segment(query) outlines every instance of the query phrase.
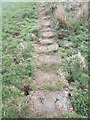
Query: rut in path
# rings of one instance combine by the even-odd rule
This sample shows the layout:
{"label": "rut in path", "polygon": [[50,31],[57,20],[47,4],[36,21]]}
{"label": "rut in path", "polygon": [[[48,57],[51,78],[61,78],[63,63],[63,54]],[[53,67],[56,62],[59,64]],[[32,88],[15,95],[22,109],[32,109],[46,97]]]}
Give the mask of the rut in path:
{"label": "rut in path", "polygon": [[[68,94],[69,94],[68,89],[64,88],[66,86],[68,86],[68,84],[65,78],[64,73],[59,69],[58,71],[56,68],[57,64],[61,63],[61,59],[59,54],[58,53],[59,46],[58,45],[55,39],[55,34],[52,28],[51,21],[51,16],[47,14],[48,10],[46,8],[46,4],[44,3],[43,2],[40,6],[39,10],[40,16],[39,20],[40,26],[40,37],[37,43],[36,41],[34,45],[36,53],[35,59],[37,60],[37,66],[38,66],[33,77],[31,82],[35,87],[36,88],[34,92],[32,92],[29,96],[29,107],[30,111],[35,113],[38,117],[41,117],[45,115],[50,115],[48,116],[53,117],[54,115],[59,113],[59,115],[65,112],[68,112],[73,109],[72,108]],[[48,54],[51,52],[52,52],[54,53],[52,54]],[[52,51],[56,51],[54,52]],[[51,89],[50,87],[51,85]],[[58,87],[59,85],[59,89]],[[63,85],[64,87],[62,87]],[[60,88],[61,86],[61,90]]]}

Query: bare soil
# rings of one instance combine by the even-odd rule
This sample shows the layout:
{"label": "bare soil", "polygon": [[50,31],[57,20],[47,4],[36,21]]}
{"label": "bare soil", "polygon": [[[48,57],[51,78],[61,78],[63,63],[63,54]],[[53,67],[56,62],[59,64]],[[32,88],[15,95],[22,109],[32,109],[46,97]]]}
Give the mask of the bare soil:
{"label": "bare soil", "polygon": [[[42,117],[45,115],[49,115],[53,117],[54,115],[59,113],[60,114],[72,110],[72,106],[69,97],[69,91],[65,89],[61,90],[49,90],[49,91],[41,89],[41,86],[45,83],[50,83],[50,85],[58,84],[58,82],[61,82],[61,87],[63,83],[67,84],[68,87],[68,83],[62,70],[60,70],[56,71],[55,67],[56,67],[58,63],[61,63],[61,59],[59,53],[58,55],[58,51],[59,47],[58,44],[55,39],[55,34],[53,31],[51,21],[51,17],[49,14],[45,14],[48,12],[45,8],[45,3],[43,4],[41,4],[39,9],[40,17],[38,21],[39,22],[40,22],[39,26],[40,30],[40,36],[38,42],[34,43],[34,46],[36,53],[35,57],[34,57],[37,62],[38,67],[37,67],[34,75],[30,80],[30,81],[35,87],[36,88],[34,92],[33,92],[28,96],[29,98],[29,109],[30,111],[35,113],[37,117]],[[52,65],[52,67],[47,71],[43,69],[44,70],[39,69],[39,67],[43,67],[43,65],[47,67],[47,66]],[[53,52],[54,51],[56,52],[53,54],[49,54],[49,52]]]}

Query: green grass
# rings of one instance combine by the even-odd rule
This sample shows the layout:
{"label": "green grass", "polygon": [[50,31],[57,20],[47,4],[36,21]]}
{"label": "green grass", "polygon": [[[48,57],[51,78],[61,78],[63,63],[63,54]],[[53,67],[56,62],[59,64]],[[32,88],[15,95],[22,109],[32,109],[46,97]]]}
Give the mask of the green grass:
{"label": "green grass", "polygon": [[44,64],[42,65],[36,66],[41,70],[42,70],[50,72],[52,70],[51,65],[47,64],[49,65]]}
{"label": "green grass", "polygon": [[[29,2],[30,3],[15,3],[11,2],[13,3],[3,3],[2,6],[2,68],[3,82],[2,80],[3,85],[2,90],[3,88],[3,93],[2,91],[3,97],[3,105],[4,103],[3,112],[3,117],[9,117],[11,118],[16,116],[18,118],[20,113],[17,113],[17,108],[15,108],[15,105],[16,103],[9,107],[10,108],[5,107],[7,106],[7,99],[11,100],[11,102],[13,97],[13,101],[14,100],[20,97],[22,92],[20,88],[19,87],[22,82],[22,86],[27,85],[29,81],[29,77],[31,77],[34,73],[36,63],[33,59],[34,48],[32,44],[33,40],[33,38],[32,34],[33,34],[37,37],[39,34],[39,29],[36,25],[36,21],[38,18],[38,4]],[[20,117],[23,117],[24,115],[23,116],[21,115]],[[5,113],[7,114],[4,114]]]}
{"label": "green grass", "polygon": [[65,118],[69,118],[73,120],[74,117],[74,119],[77,118],[75,119],[80,118],[87,118],[84,116],[82,116],[74,112],[70,113],[66,113],[65,115]]}
{"label": "green grass", "polygon": [[55,84],[46,83],[45,82],[42,86],[43,89],[48,90],[55,90],[56,86]]}
{"label": "green grass", "polygon": [[[59,65],[59,67],[63,69],[65,71],[67,80],[69,84],[70,90],[72,95],[71,98],[71,102],[74,108],[74,110],[78,115],[83,116],[88,116],[88,21],[78,20],[80,21],[74,21],[72,17],[71,19],[69,15],[68,16],[71,21],[71,26],[69,30],[68,29],[69,36],[65,38],[63,39],[65,40],[60,40],[57,38],[58,39],[58,43],[60,48],[59,53],[62,58],[62,64]],[[81,61],[78,57],[77,54],[78,54],[78,50],[84,58],[85,60],[85,67],[84,67],[82,62]],[[61,29],[58,25],[56,29],[57,34],[60,33]],[[72,43],[71,47],[70,45],[66,46],[65,42],[68,43]],[[68,15],[69,13],[69,11],[72,12],[68,9],[66,9]],[[75,56],[77,57],[72,57]],[[64,27],[63,29],[65,29]]]}
{"label": "green grass", "polygon": [[63,81],[61,81],[55,84],[47,83],[45,83],[43,84],[42,87],[44,90],[49,90],[47,91],[51,90],[49,91],[56,90],[62,90],[66,88],[67,87],[68,87],[67,83]]}
{"label": "green grass", "polygon": [[7,118],[32,118],[36,117],[35,114],[29,111],[29,103],[26,101],[28,101],[27,97],[23,96],[25,97],[20,97],[22,96],[19,97],[15,99],[14,99],[12,96],[10,100],[9,98],[6,102],[7,105],[3,107],[3,112],[5,113],[3,113],[6,119]]}
{"label": "green grass", "polygon": [[59,51],[57,50],[53,50],[47,53],[50,55],[54,55]]}
{"label": "green grass", "polygon": [[[75,112],[83,116],[88,116],[88,51],[87,46],[88,48],[87,37],[87,33],[86,33],[82,31],[84,33],[79,35],[74,35],[74,37],[71,33],[71,37],[69,39],[73,46],[67,47],[64,46],[64,42],[62,40],[62,47],[61,45],[60,48],[62,51],[60,51],[60,55],[62,56],[62,61],[63,61],[61,66],[62,66],[67,75],[67,79],[70,84],[70,86],[76,87],[76,90],[72,89],[71,92],[74,95],[71,97],[71,101],[74,107]],[[78,57],[72,58],[72,55],[77,55],[78,53],[79,50],[81,54],[85,59],[85,65],[86,65],[83,69],[83,64],[79,58]],[[59,42],[60,46],[61,44],[60,45],[61,42]]]}

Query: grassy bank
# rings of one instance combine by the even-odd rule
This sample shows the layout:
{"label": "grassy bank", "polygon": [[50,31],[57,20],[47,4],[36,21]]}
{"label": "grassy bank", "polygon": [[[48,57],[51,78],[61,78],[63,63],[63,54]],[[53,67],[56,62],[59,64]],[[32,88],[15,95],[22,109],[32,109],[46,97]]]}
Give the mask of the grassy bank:
{"label": "grassy bank", "polygon": [[[18,112],[18,105],[20,101],[24,104],[23,102],[25,102],[27,98],[22,95],[23,90],[21,88],[25,87],[24,86],[29,84],[29,78],[34,74],[35,62],[33,59],[34,48],[32,42],[34,38],[33,39],[33,35],[34,37],[38,36],[39,30],[37,26],[36,25],[36,21],[38,17],[38,4],[28,2],[30,3],[3,3],[2,6],[2,58],[2,63],[3,87],[3,117],[7,117],[11,118],[16,116],[17,117],[23,117],[25,116],[25,112],[23,111],[22,113]],[[22,106],[25,107],[27,106]]]}
{"label": "grassy bank", "polygon": [[53,18],[53,24],[54,28],[56,28],[55,30],[57,33],[56,39],[57,39],[59,46],[60,49],[59,50],[60,55],[62,58],[62,64],[59,65],[59,67],[63,68],[63,69],[66,74],[66,78],[69,84],[69,89],[71,94],[70,97],[73,107],[74,110],[77,114],[88,117],[88,20],[84,21],[83,19],[79,19],[75,20],[74,17],[76,16],[72,17],[71,15],[73,15],[74,10],[70,10],[68,7],[69,11],[68,12],[66,8],[66,12],[70,21],[70,27],[68,30],[65,26],[63,27],[59,25],[61,24],[57,24],[57,28],[56,25],[56,23],[58,23],[55,18]]}

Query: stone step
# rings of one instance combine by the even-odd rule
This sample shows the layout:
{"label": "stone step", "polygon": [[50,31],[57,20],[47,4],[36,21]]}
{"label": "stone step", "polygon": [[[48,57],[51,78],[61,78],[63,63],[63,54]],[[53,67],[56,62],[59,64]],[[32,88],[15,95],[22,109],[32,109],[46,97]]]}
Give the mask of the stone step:
{"label": "stone step", "polygon": [[52,28],[48,26],[49,27],[41,27],[40,32],[53,32]]}
{"label": "stone step", "polygon": [[38,44],[34,44],[35,51],[38,53],[47,53],[51,51],[57,51],[59,47],[57,43],[54,44],[46,46],[48,45],[44,45],[44,46]]}
{"label": "stone step", "polygon": [[68,91],[64,90],[65,91],[51,91],[47,92],[42,90],[37,90],[39,91],[35,91],[35,92],[30,94],[29,99],[29,109],[30,111],[35,113],[38,117],[42,117],[41,116],[43,117],[43,115],[51,115],[53,118],[55,114],[59,113],[59,115],[63,113],[64,114],[66,112],[70,112],[72,110],[72,106],[70,102],[70,100],[68,94],[69,94]]}
{"label": "stone step", "polygon": [[[40,8],[43,8],[47,6],[44,3],[40,4]],[[43,1],[42,1],[43,2]]]}
{"label": "stone step", "polygon": [[47,39],[48,38],[44,39],[41,39],[40,37],[39,42],[43,45],[48,44],[46,45],[51,44],[52,44],[56,41],[55,40],[51,38]]}
{"label": "stone step", "polygon": [[44,16],[40,19],[46,20],[51,18],[51,16],[47,15],[49,16]]}
{"label": "stone step", "polygon": [[43,20],[41,24],[42,27],[51,27],[51,21],[49,20],[50,21]]}
{"label": "stone step", "polygon": [[45,13],[50,11],[50,9],[48,9],[45,7],[41,7],[39,10],[40,13]]}
{"label": "stone step", "polygon": [[46,64],[51,65],[55,65],[59,63],[61,63],[61,58],[57,56],[59,55],[49,55],[46,54],[42,55],[38,56],[40,55],[36,55],[37,64],[39,65],[43,64],[41,65]]}
{"label": "stone step", "polygon": [[40,34],[42,38],[51,38],[55,37],[55,33],[52,31],[48,31],[50,32],[41,32],[41,34]]}
{"label": "stone step", "polygon": [[47,8],[45,7],[40,7],[39,12],[41,12]]}
{"label": "stone step", "polygon": [[37,88],[38,85],[42,86],[44,83],[48,83],[55,84],[59,82],[60,80],[60,78],[55,72],[51,71],[47,72],[49,71],[45,72],[47,71],[42,71],[38,69],[38,71],[37,69],[33,78],[33,83]]}
{"label": "stone step", "polygon": [[46,10],[44,10],[40,12],[40,16],[47,16],[50,12],[50,10],[48,9]]}
{"label": "stone step", "polygon": [[46,16],[46,12],[44,11],[43,11],[39,13],[40,17]]}

